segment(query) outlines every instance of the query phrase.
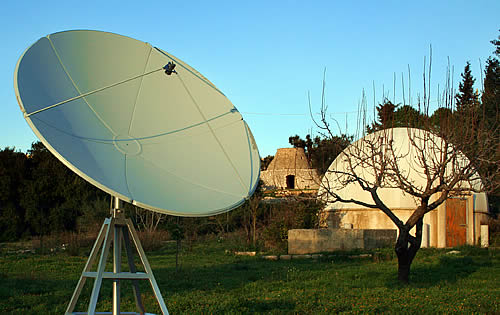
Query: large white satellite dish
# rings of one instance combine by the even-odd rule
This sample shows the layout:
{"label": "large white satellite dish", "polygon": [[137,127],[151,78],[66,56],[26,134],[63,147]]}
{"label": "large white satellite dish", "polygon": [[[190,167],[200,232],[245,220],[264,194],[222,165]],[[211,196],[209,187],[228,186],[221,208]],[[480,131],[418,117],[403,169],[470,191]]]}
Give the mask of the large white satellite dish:
{"label": "large white satellite dish", "polygon": [[[123,200],[154,211],[181,216],[201,216],[218,214],[239,206],[255,189],[258,181],[260,160],[257,148],[249,128],[232,103],[207,79],[184,62],[160,49],[135,39],[106,32],[81,30],[54,33],[40,39],[25,51],[17,63],[14,82],[17,99],[29,125],[49,150],[74,172],[101,189]],[[169,76],[168,64],[176,66]]]}
{"label": "large white satellite dish", "polygon": [[[37,136],[54,155],[77,174],[114,197],[113,216],[105,220],[66,312],[72,313],[87,278],[95,279],[87,313],[94,315],[102,279],[113,279],[113,314],[120,314],[120,283],[122,279],[132,280],[137,309],[143,315],[144,309],[136,280],[149,280],[163,313],[168,313],[146,257],[131,221],[120,212],[120,199],[157,212],[182,216],[208,216],[228,211],[242,204],[255,190],[259,179],[260,159],[257,147],[249,128],[233,104],[212,83],[190,66],[168,53],[147,43],[113,33],[85,30],[54,33],[40,39],[25,51],[17,63],[14,79],[16,97],[26,120]],[[131,251],[131,239],[135,245],[145,271],[137,273]],[[127,251],[130,272],[122,272],[122,243]],[[113,245],[113,272],[105,272],[107,254]],[[102,250],[96,271],[91,271],[102,246]]]}

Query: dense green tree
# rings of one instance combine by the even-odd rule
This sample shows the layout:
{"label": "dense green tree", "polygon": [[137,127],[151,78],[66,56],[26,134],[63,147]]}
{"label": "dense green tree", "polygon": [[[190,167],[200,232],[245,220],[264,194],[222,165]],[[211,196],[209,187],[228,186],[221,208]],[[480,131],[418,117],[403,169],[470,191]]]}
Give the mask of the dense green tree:
{"label": "dense green tree", "polygon": [[408,105],[399,106],[394,115],[394,127],[409,127],[420,128],[426,123],[428,119],[427,115],[420,112],[412,106]]}
{"label": "dense green tree", "polygon": [[393,104],[390,100],[386,99],[385,99],[383,103],[378,105],[376,108],[377,112],[377,124],[380,128],[378,129],[391,128],[394,122],[395,111],[399,105],[395,104]]}
{"label": "dense green tree", "polygon": [[[483,85],[483,92],[481,97],[482,107],[482,114],[484,118],[489,126],[493,125],[500,117],[500,60],[492,55],[486,62],[485,75]],[[499,40],[495,40],[491,41],[496,47],[495,55],[500,56],[500,35],[498,36]]]}
{"label": "dense green tree", "polygon": [[310,135],[308,133],[305,140],[303,139],[298,135],[290,136],[289,139],[289,144],[290,144],[295,148],[303,148],[307,158],[310,163],[312,162],[311,159],[310,153],[312,146],[312,140]]}
{"label": "dense green tree", "polygon": [[66,169],[45,147],[41,142],[36,142],[28,152],[31,164],[31,178],[26,181],[24,186],[23,197],[20,202],[26,210],[26,222],[28,223],[32,233],[41,236],[49,234],[52,231],[68,229],[74,227],[76,220],[76,213],[65,213],[60,207],[65,202],[66,196],[62,192],[66,183],[69,174]]}
{"label": "dense green tree", "polygon": [[[485,125],[489,134],[494,134],[498,140],[500,137],[500,130],[498,126],[500,119],[500,60],[496,57],[492,56],[486,61],[485,75],[483,83],[483,92],[481,96],[481,106],[479,116],[481,120],[480,123]],[[497,187],[494,191],[489,194],[488,199],[490,206],[490,211],[496,214],[500,213],[500,188]],[[489,178],[493,181],[500,181],[500,175],[498,167],[491,166],[480,170],[484,178]],[[498,143],[492,143],[489,154],[489,159],[498,163],[500,159],[500,147]],[[496,47],[495,55],[500,56],[500,40],[493,40],[492,42]]]}
{"label": "dense green tree", "polygon": [[320,174],[324,174],[333,161],[352,141],[352,137],[342,134],[342,135],[329,138],[323,138],[316,136],[313,140],[310,135],[306,135],[306,140],[297,135],[289,137],[289,143],[296,148],[304,148],[307,157],[312,167],[317,169]]}
{"label": "dense green tree", "polygon": [[[289,143],[295,148],[306,148],[306,141],[299,136],[300,135],[296,135],[294,136],[290,136],[289,139]],[[307,136],[311,137],[308,135],[307,135]]]}
{"label": "dense green tree", "polygon": [[[459,91],[455,96],[455,101],[456,109],[453,113],[452,120],[441,122],[440,128],[451,128],[455,129],[454,136],[460,139],[469,139],[469,141],[465,142],[454,140],[454,142],[463,144],[465,147],[459,148],[464,152],[470,151],[472,155],[477,142],[477,136],[478,125],[481,121],[479,115],[480,104],[478,92],[474,92],[474,87],[475,80],[471,73],[470,64],[468,61],[464,68],[464,72],[461,74],[462,80],[459,84]],[[465,126],[472,126],[472,128],[465,128]],[[450,132],[441,132],[447,134]],[[449,127],[445,125],[449,123]],[[439,131],[444,131],[440,129]]]}
{"label": "dense green tree", "polygon": [[371,133],[383,129],[399,127],[413,127],[420,128],[424,123],[428,117],[411,106],[407,105],[393,104],[389,99],[384,99],[384,101],[377,106],[376,105],[377,119],[372,124],[367,126],[367,133]]}
{"label": "dense green tree", "polygon": [[500,36],[499,34],[498,38],[499,39],[493,40],[490,42],[497,47],[494,48],[496,48],[494,52],[496,55],[500,57]]}
{"label": "dense green tree", "polygon": [[352,141],[352,136],[343,135],[337,136],[332,137],[334,138],[325,138],[315,137],[313,143],[310,153],[312,163],[313,167],[317,169],[320,174],[324,174],[328,169],[331,164],[335,159]]}
{"label": "dense green tree", "polygon": [[26,230],[26,226],[24,220],[25,211],[20,202],[22,194],[22,187],[28,175],[28,158],[25,154],[8,147],[0,151],[0,241],[15,240],[19,238]]}
{"label": "dense green tree", "polygon": [[399,104],[394,104],[389,100],[385,97],[384,101],[376,106],[376,118],[374,122],[366,127],[368,134],[379,130],[394,127],[394,121],[396,109],[398,108]]}
{"label": "dense green tree", "polygon": [[459,91],[455,96],[457,112],[461,114],[468,113],[476,109],[478,102],[479,98],[478,94],[474,92],[474,87],[475,80],[472,75],[470,68],[470,63],[471,62],[467,61],[464,71],[461,75],[463,80],[459,84]]}
{"label": "dense green tree", "polygon": [[430,122],[431,126],[432,129],[437,131],[448,126],[451,122],[453,118],[453,113],[451,109],[445,107],[441,107],[436,110],[433,113],[430,118]]}
{"label": "dense green tree", "polygon": [[76,229],[77,219],[85,211],[99,212],[100,209],[92,208],[92,204],[102,205],[102,201],[106,195],[78,176],[64,165],[40,142],[36,142],[28,152],[30,168],[30,176],[24,181],[23,192],[20,202],[25,211],[25,221],[32,234],[43,236],[55,232]]}
{"label": "dense green tree", "polygon": [[484,84],[484,90],[481,97],[482,103],[482,114],[486,120],[486,121],[490,126],[499,119],[500,114],[499,110],[500,104],[500,62],[497,58],[491,57],[486,62],[485,76],[483,86]]}
{"label": "dense green tree", "polygon": [[269,155],[261,159],[261,171],[265,171],[275,156]]}
{"label": "dense green tree", "polygon": [[289,143],[295,148],[303,148],[308,159],[311,163],[311,152],[313,149],[313,141],[310,135],[306,135],[305,140],[303,139],[298,135],[293,136],[289,137]]}

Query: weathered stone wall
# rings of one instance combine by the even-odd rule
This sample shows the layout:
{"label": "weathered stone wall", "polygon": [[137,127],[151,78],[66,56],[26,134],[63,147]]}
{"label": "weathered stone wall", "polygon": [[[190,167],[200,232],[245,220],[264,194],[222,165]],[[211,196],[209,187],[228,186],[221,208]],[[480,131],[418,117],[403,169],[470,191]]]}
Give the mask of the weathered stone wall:
{"label": "weathered stone wall", "polygon": [[[320,227],[335,228],[344,228],[344,224],[350,224],[353,229],[397,229],[397,226],[392,222],[388,216],[378,209],[364,208],[357,208],[336,210],[327,208],[320,212],[321,220],[325,225]],[[415,209],[391,209],[397,217],[404,222],[410,217],[414,210]],[[431,214],[429,214],[424,217],[424,223],[430,224]],[[435,209],[432,213],[437,212]]]}
{"label": "weathered stone wall", "polygon": [[392,229],[380,230],[341,229],[340,229],[296,229],[288,231],[288,254],[307,254],[325,252],[329,252],[337,250],[366,249],[370,249],[391,246],[393,246],[396,240],[397,231]]}
{"label": "weathered stone wall", "polygon": [[294,175],[295,189],[318,189],[319,187],[320,180],[315,169],[286,169],[284,170],[274,170],[262,171],[260,177],[263,181],[266,188],[273,189],[287,189],[286,177],[289,175]]}
{"label": "weathered stone wall", "polygon": [[260,177],[264,183],[264,187],[268,189],[287,189],[287,176],[292,175],[294,176],[294,189],[319,189],[320,178],[316,170],[310,166],[305,155],[303,148],[280,148],[266,170],[261,172]]}

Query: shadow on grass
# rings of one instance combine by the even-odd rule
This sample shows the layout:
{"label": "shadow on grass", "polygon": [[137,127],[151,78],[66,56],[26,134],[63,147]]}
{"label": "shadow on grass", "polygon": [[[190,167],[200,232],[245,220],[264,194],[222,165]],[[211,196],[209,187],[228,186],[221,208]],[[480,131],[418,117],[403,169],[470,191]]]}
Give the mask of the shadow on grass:
{"label": "shadow on grass", "polygon": [[[25,278],[10,278],[5,275],[0,275],[0,313],[5,314],[51,314],[62,313],[70,299],[74,281],[66,280],[56,280]],[[67,300],[60,296],[67,296]]]}
{"label": "shadow on grass", "polygon": [[[231,290],[255,281],[264,281],[275,282],[277,286],[296,280],[310,280],[307,275],[316,276],[315,272],[322,272],[331,266],[335,266],[335,270],[342,274],[340,278],[332,279],[332,281],[341,281],[337,285],[351,287],[369,287],[384,286],[388,288],[396,288],[407,287],[401,285],[397,279],[397,259],[389,259],[390,255],[378,261],[379,257],[355,259],[351,258],[357,252],[347,252],[345,253],[337,253],[319,261],[311,260],[267,261],[255,259],[242,259],[229,263],[209,265],[203,268],[195,267],[183,270],[179,274],[172,269],[161,269],[156,271],[161,279],[171,279],[166,281],[173,284],[167,289],[178,293],[188,290],[209,290],[219,288]],[[447,284],[453,284],[462,279],[468,278],[480,268],[492,266],[496,260],[486,249],[470,246],[454,248],[460,252],[456,254],[449,254],[450,249],[430,249],[420,252],[412,266],[410,277],[410,286],[420,288],[425,288]],[[329,276],[322,273],[322,277]],[[305,276],[302,272],[308,272]]]}
{"label": "shadow on grass", "polygon": [[[341,281],[338,285],[352,288],[384,286],[388,288],[400,288],[405,286],[400,284],[397,278],[397,265],[396,260],[391,260],[391,267],[385,262],[373,262],[372,258],[364,259],[353,259],[346,255],[340,255],[318,261],[310,260],[268,261],[257,259],[241,259],[230,263],[214,264],[208,264],[204,267],[192,266],[183,269],[176,273],[174,268],[157,268],[154,273],[163,291],[173,294],[194,290],[213,290],[217,289],[230,290],[236,289],[256,281],[276,282],[276,286],[284,285],[288,282],[299,280],[312,280],[307,276],[316,277],[327,268],[333,267],[342,275],[331,281]],[[465,250],[460,255],[447,254],[442,250],[437,252],[419,253],[423,255],[413,263],[410,275],[410,286],[424,288],[444,284],[452,284],[461,279],[466,278],[482,267],[492,266],[492,259],[485,251]],[[379,263],[382,268],[378,269]],[[323,273],[323,277],[328,275]]]}
{"label": "shadow on grass", "polygon": [[[207,296],[211,299],[220,299],[220,294],[228,295],[229,300],[219,304],[223,311],[242,310],[252,312],[292,312],[298,307],[294,303],[293,295],[274,300],[263,299],[263,291],[275,292],[285,288],[288,293],[315,288],[347,290],[360,288],[364,289],[385,287],[391,289],[403,288],[397,280],[397,262],[387,254],[388,259],[376,260],[381,257],[361,258],[353,258],[353,252],[337,253],[321,259],[267,261],[254,257],[239,257],[221,250],[210,253],[211,248],[201,248],[194,254],[188,253],[181,257],[182,267],[178,273],[175,269],[175,252],[171,250],[149,253],[148,257],[161,292],[168,306],[172,296],[177,295]],[[48,269],[48,274],[39,271],[30,272],[30,265],[25,265],[26,271],[21,274],[0,273],[0,308],[9,311],[15,310],[2,301],[14,300],[16,296],[29,296],[21,301],[27,307],[42,302],[46,305],[54,305],[63,310],[70,299],[84,265],[82,259],[71,259],[67,264],[76,264],[74,269],[64,275],[52,268]],[[423,250],[419,252],[411,270],[410,287],[424,288],[455,283],[460,280],[468,277],[482,267],[494,266],[498,259],[498,255],[481,249],[471,248],[458,248],[461,254],[455,255],[446,254],[447,250]],[[100,297],[109,304],[111,293],[111,281],[106,279]],[[127,282],[123,287],[123,296],[129,305],[134,305],[131,290]],[[82,293],[81,305],[88,303],[92,282],[89,282]],[[147,281],[140,281],[142,293],[151,297],[152,304],[154,304],[151,290]],[[61,256],[47,258],[39,262],[53,266],[54,261],[62,260]],[[60,280],[44,280],[55,277]]]}
{"label": "shadow on grass", "polygon": [[320,271],[324,269],[324,265],[320,262],[312,261],[266,261],[258,259],[241,259],[243,260],[230,263],[208,265],[203,267],[183,266],[179,272],[175,272],[175,267],[171,268],[157,268],[153,270],[155,276],[162,291],[168,291],[169,294],[181,294],[182,292],[194,290],[231,290],[239,288],[256,281],[268,281],[278,283],[296,280],[300,276],[303,271]]}
{"label": "shadow on grass", "polygon": [[1,284],[0,289],[0,300],[5,300],[12,296],[33,295],[40,295],[61,290],[62,287],[68,289],[73,285],[74,281],[68,280],[51,280],[43,279],[45,280],[25,278],[27,279],[19,278],[9,278],[4,275],[0,275],[0,280]]}
{"label": "shadow on grass", "polygon": [[225,310],[220,311],[234,312],[236,310],[243,310],[251,312],[269,312],[273,311],[288,312],[295,310],[295,303],[287,301],[283,301],[247,301],[239,303],[236,307]]}
{"label": "shadow on grass", "polygon": [[[465,254],[462,250],[459,254],[448,254],[444,253],[440,256],[426,262],[414,262],[411,268],[410,275],[410,283],[411,287],[426,288],[444,284],[453,284],[460,280],[468,277],[482,267],[488,267],[492,266],[492,258],[488,256],[487,252],[482,249],[482,252],[472,249],[465,248]],[[392,288],[396,288],[405,287],[397,279],[397,269],[395,269],[395,276],[387,283],[387,287]]]}

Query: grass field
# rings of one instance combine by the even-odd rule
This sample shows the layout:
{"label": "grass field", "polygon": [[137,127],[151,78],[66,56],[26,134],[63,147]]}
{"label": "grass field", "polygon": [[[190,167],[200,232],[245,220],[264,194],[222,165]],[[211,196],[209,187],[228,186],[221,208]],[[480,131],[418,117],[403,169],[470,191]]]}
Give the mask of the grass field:
{"label": "grass field", "polygon": [[[371,252],[373,257],[361,258],[348,257],[362,252],[339,252],[317,259],[267,261],[257,257],[234,256],[227,242],[214,240],[195,244],[181,253],[181,269],[177,273],[175,269],[175,244],[167,244],[160,250],[148,253],[148,257],[168,308],[171,314],[270,313],[287,313],[310,314],[335,313],[500,313],[500,250],[469,247],[458,248],[459,254],[446,254],[451,250],[423,249],[418,253],[412,268],[411,285],[401,286],[396,279],[397,262],[390,248]],[[63,314],[86,261],[86,256],[71,256],[63,252],[42,255],[30,253],[20,254],[12,251],[4,245],[0,250],[0,314]],[[111,283],[105,280],[97,308],[102,311],[111,311]],[[122,311],[135,311],[132,291],[125,282],[122,287]],[[149,286],[143,280],[142,291],[148,312],[159,312]],[[84,311],[89,298],[91,282],[88,281],[76,310]]]}

